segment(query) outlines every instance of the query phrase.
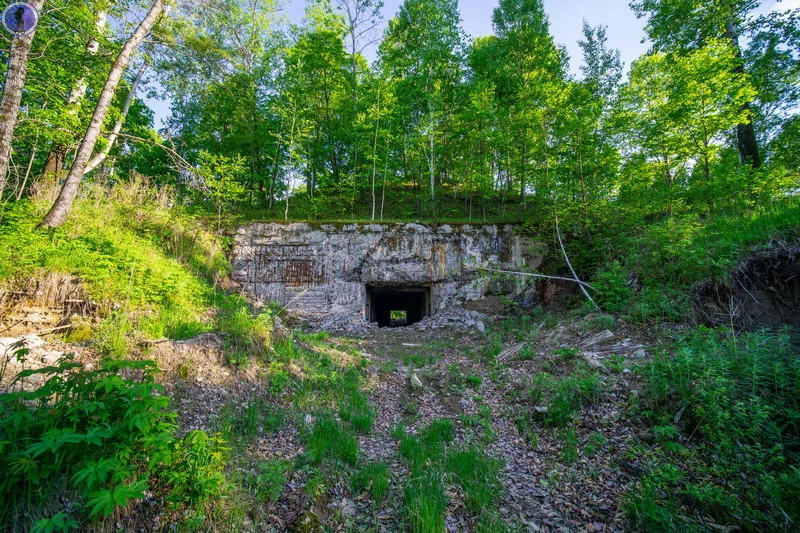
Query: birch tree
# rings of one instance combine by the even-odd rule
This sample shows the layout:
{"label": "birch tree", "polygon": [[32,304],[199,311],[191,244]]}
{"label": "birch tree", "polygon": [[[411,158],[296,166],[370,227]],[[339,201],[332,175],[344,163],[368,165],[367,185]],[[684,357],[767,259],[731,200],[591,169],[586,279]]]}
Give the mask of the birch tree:
{"label": "birch tree", "polygon": [[[36,32],[36,28],[21,37],[12,37],[7,76],[0,105],[0,194],[1,196],[6,186],[14,131],[16,126],[26,78],[29,52]],[[45,0],[33,0],[29,5],[38,11],[42,8]]]}
{"label": "birch tree", "polygon": [[114,95],[133,53],[152,29],[165,7],[165,0],[154,0],[150,10],[124,45],[120,53],[114,62],[99,98],[88,128],[80,144],[69,173],[63,186],[54,204],[41,223],[41,227],[59,227],[65,222],[77,193],[78,188],[99,136]]}

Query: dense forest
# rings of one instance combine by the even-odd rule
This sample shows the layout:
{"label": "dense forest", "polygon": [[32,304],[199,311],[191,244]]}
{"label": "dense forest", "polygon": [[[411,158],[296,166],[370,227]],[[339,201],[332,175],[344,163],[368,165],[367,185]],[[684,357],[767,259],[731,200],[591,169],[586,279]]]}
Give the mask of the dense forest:
{"label": "dense forest", "polygon": [[[609,43],[609,27],[584,20],[577,59],[554,39],[543,0],[498,0],[492,15],[493,35],[466,36],[457,0],[406,0],[389,19],[381,0],[307,0],[301,23],[291,23],[283,0],[30,0],[39,24],[18,35],[2,32],[4,88],[0,105],[0,336],[0,430],[0,528],[4,531],[386,531],[441,532],[797,530],[800,519],[800,365],[797,355],[800,201],[800,10],[757,0],[632,0],[630,7],[646,29],[648,51],[628,66]],[[332,222],[516,223],[517,231],[542,243],[542,263],[535,275],[567,279],[554,301],[528,310],[510,301],[479,333],[371,333],[364,338],[334,337],[293,320],[279,303],[252,301],[230,281],[231,230],[253,220]],[[740,298],[789,308],[780,326],[744,317]],[[584,353],[597,334],[638,348],[595,358]],[[160,129],[147,102],[167,102],[170,114]],[[40,356],[31,335],[64,357]]]}
{"label": "dense forest", "polygon": [[[19,199],[35,186],[38,176],[62,178],[75,165],[72,180],[120,180],[134,173],[216,205],[266,218],[387,219],[430,218],[476,220],[500,217],[544,221],[557,213],[590,229],[613,222],[646,220],[662,215],[740,209],[772,202],[796,186],[798,31],[796,13],[758,9],[758,2],[634,2],[631,7],[646,24],[652,50],[631,65],[626,79],[618,50],[608,48],[606,27],[584,23],[580,76],[569,76],[566,49],[554,42],[541,1],[502,1],[493,13],[494,34],[468,40],[461,28],[456,1],[406,2],[386,25],[381,20],[381,3],[362,0],[308,1],[302,25],[290,25],[276,2],[180,2],[166,10],[163,5],[46,3],[32,46],[18,124],[14,131],[6,194]],[[168,127],[154,132],[152,114],[135,96],[141,85],[171,102]],[[150,6],[149,36],[132,40]],[[377,46],[377,58],[370,66],[362,54],[366,46]],[[114,60],[125,72],[115,72],[109,75],[109,64]]]}

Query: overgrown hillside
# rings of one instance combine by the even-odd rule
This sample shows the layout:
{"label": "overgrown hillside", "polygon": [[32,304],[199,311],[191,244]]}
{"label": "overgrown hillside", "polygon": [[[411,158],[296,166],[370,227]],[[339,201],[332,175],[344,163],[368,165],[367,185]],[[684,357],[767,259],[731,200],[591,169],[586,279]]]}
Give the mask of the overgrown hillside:
{"label": "overgrown hillside", "polygon": [[[253,0],[201,2],[32,0],[9,11],[26,29],[1,41],[0,178],[0,530],[9,532],[124,531],[381,531],[497,533],[540,531],[797,531],[800,527],[800,206],[800,9],[769,1],[635,0],[629,6],[640,20],[650,49],[625,66],[606,26],[583,22],[574,63],[553,36],[543,0],[498,0],[491,8],[492,35],[466,37],[457,0],[405,0],[393,14],[378,0],[308,0],[300,23],[288,24],[280,2]],[[360,334],[334,336],[292,316],[281,303],[252,301],[229,279],[230,231],[253,220],[512,223],[542,246],[545,258],[535,274],[562,278],[541,282],[541,302],[527,309],[501,298],[502,312],[440,328],[443,322],[389,330],[358,323]],[[163,98],[170,114],[156,131],[154,113],[138,96]]]}

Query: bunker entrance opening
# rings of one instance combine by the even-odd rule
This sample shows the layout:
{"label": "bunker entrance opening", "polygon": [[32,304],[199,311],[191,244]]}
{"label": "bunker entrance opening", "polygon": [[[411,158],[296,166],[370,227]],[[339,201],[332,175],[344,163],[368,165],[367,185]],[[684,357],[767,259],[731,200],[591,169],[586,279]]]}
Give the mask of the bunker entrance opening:
{"label": "bunker entrance opening", "polygon": [[425,286],[366,286],[366,303],[365,316],[368,321],[377,323],[378,327],[404,327],[418,322],[430,314],[430,288]]}

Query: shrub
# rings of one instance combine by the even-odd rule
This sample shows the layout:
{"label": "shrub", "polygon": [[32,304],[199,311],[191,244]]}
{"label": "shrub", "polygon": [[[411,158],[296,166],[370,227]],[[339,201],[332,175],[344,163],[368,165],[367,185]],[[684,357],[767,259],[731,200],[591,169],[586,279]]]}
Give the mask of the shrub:
{"label": "shrub", "polygon": [[289,471],[290,465],[284,461],[276,459],[272,460],[264,461],[259,465],[259,471],[253,482],[256,494],[260,501],[277,501],[283,491],[286,480],[285,475]]}
{"label": "shrub", "polygon": [[[659,509],[671,507],[667,495],[671,493],[694,502],[696,506],[720,522],[737,523],[744,521],[753,529],[788,519],[800,523],[800,510],[795,503],[800,494],[797,471],[800,455],[795,444],[800,438],[800,362],[788,331],[748,333],[737,337],[724,330],[714,330],[701,327],[688,331],[676,340],[673,354],[658,354],[644,372],[648,385],[648,392],[660,420],[670,419],[680,406],[688,406],[682,420],[699,439],[699,453],[690,466],[702,483],[691,483],[679,478],[650,479],[646,494],[655,498],[655,503],[637,500],[632,504],[641,516],[661,516]],[[653,428],[666,453],[684,453],[678,426],[660,424]],[[777,501],[787,502],[785,506],[772,503]]]}
{"label": "shrub", "polygon": [[166,499],[174,506],[187,505],[192,508],[202,508],[212,500],[222,497],[225,493],[226,481],[223,472],[228,450],[223,439],[218,436],[209,437],[204,431],[192,430],[181,440],[177,441],[171,466],[162,473],[164,480],[173,488]]}
{"label": "shrub", "polygon": [[[140,498],[151,485],[160,469],[171,462],[176,415],[167,410],[168,400],[154,380],[156,364],[146,361],[106,361],[97,370],[86,371],[67,355],[56,366],[23,371],[17,379],[38,375],[45,379],[41,387],[33,391],[6,392],[0,396],[0,462],[4,473],[0,485],[0,518],[3,524],[21,526],[32,514],[29,509],[43,506],[57,494],[64,492],[75,493],[86,507],[88,516],[109,515],[116,506],[124,506],[129,500]],[[138,380],[124,378],[119,374],[138,373]]]}
{"label": "shrub", "polygon": [[627,273],[620,263],[615,261],[607,265],[602,269],[596,273],[592,285],[599,291],[597,297],[598,304],[606,311],[612,313],[616,313],[625,309],[633,296],[633,292],[627,281]]}

